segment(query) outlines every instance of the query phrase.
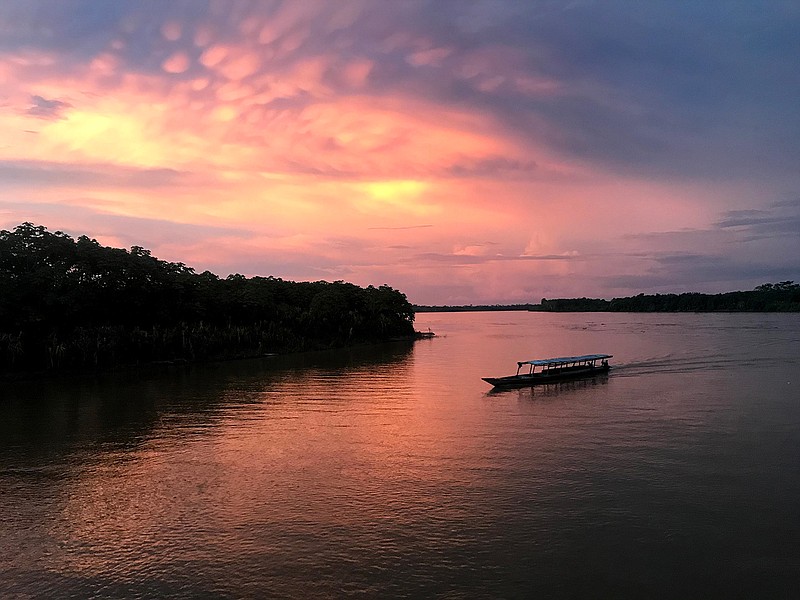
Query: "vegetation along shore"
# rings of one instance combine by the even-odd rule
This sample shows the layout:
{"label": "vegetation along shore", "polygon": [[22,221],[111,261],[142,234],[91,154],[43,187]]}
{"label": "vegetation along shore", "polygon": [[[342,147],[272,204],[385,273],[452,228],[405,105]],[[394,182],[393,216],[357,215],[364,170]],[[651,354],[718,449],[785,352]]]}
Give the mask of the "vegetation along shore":
{"label": "vegetation along shore", "polygon": [[751,291],[738,291],[715,294],[692,293],[647,295],[645,294],[609,300],[583,297],[566,299],[542,299],[540,304],[493,305],[431,306],[414,306],[415,312],[450,312],[515,310],[520,311],[567,312],[800,312],[800,285],[792,281],[784,281],[777,283],[767,283],[759,286]]}
{"label": "vegetation along shore", "polygon": [[346,282],[292,282],[273,277],[246,277],[237,274],[222,278],[208,271],[197,273],[187,265],[160,260],[138,245],[129,250],[107,247],[84,235],[74,239],[61,231],[51,232],[42,226],[24,223],[11,230],[0,230],[0,375],[79,369],[92,369],[166,361],[216,360],[330,348],[400,338],[413,338],[414,310],[404,294],[386,285],[363,288]]}

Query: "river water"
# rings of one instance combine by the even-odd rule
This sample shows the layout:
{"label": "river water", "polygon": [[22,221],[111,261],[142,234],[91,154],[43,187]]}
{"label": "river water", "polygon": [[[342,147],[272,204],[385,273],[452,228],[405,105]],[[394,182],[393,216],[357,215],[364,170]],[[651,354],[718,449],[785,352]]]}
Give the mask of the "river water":
{"label": "river water", "polygon": [[[496,312],[418,314],[417,329],[436,331],[437,339],[326,353],[112,374],[82,379],[4,384],[0,398],[0,598],[430,598],[795,598],[800,571],[800,314],[645,314]],[[517,360],[586,353],[613,353],[611,374],[597,379],[496,393],[479,377],[514,373]]]}

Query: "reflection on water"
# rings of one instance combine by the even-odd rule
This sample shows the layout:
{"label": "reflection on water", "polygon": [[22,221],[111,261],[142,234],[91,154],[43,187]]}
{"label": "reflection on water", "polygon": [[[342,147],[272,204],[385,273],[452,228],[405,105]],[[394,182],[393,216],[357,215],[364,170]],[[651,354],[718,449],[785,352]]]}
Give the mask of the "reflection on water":
{"label": "reflection on water", "polygon": [[549,398],[558,398],[569,392],[580,390],[584,390],[584,393],[591,394],[592,389],[599,385],[606,385],[608,382],[609,373],[603,373],[590,378],[567,381],[556,382],[527,387],[503,389],[504,388],[494,388],[487,392],[487,396],[513,395],[522,400],[529,400]]}
{"label": "reflection on water", "polygon": [[[343,351],[5,386],[0,404],[0,589],[6,597],[432,597],[787,597],[800,569],[792,557],[800,556],[800,475],[794,465],[800,449],[800,410],[797,401],[799,315],[684,315],[464,313],[419,315],[417,327],[441,334],[436,339]],[[614,353],[610,376],[494,393],[479,377],[513,372],[517,360],[592,352]]]}

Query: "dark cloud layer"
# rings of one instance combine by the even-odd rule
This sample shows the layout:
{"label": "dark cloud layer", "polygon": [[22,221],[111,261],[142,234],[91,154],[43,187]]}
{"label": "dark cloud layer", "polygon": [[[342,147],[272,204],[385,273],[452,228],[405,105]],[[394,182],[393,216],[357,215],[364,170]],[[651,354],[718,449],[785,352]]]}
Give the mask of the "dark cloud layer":
{"label": "dark cloud layer", "polygon": [[80,166],[44,161],[25,161],[21,160],[9,161],[0,160],[0,189],[34,185],[41,188],[69,185],[87,185],[99,188],[111,186],[117,188],[156,188],[179,185],[190,175],[170,169],[163,168],[143,169],[106,165]]}
{"label": "dark cloud layer", "polygon": [[727,211],[715,226],[721,229],[737,229],[744,234],[744,241],[750,241],[785,236],[800,239],[800,206],[794,203],[782,203],[767,209],[755,209]]}
{"label": "dark cloud layer", "polygon": [[[774,202],[765,209],[748,209],[725,211],[709,229],[663,232],[640,236],[649,247],[657,245],[666,249],[631,253],[629,257],[649,266],[642,273],[617,275],[602,278],[604,285],[622,290],[645,289],[672,292],[691,290],[713,292],[722,292],[734,289],[748,289],[769,281],[797,280],[800,273],[800,204],[796,201]],[[728,252],[723,254],[718,249],[727,247]],[[709,246],[708,240],[717,240]]]}

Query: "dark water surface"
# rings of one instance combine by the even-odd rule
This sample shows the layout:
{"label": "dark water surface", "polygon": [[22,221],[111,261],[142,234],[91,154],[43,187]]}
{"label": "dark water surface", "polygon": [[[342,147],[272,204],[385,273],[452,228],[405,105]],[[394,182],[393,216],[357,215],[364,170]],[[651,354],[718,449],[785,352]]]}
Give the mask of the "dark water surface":
{"label": "dark water surface", "polygon": [[[0,399],[0,598],[170,597],[391,598],[797,598],[800,568],[800,314],[614,314],[466,313],[418,315],[417,328],[437,331],[437,339],[341,352],[111,375],[82,380],[4,385]],[[585,353],[614,353],[612,375],[591,381],[493,393],[479,377],[513,373],[516,360]]]}

